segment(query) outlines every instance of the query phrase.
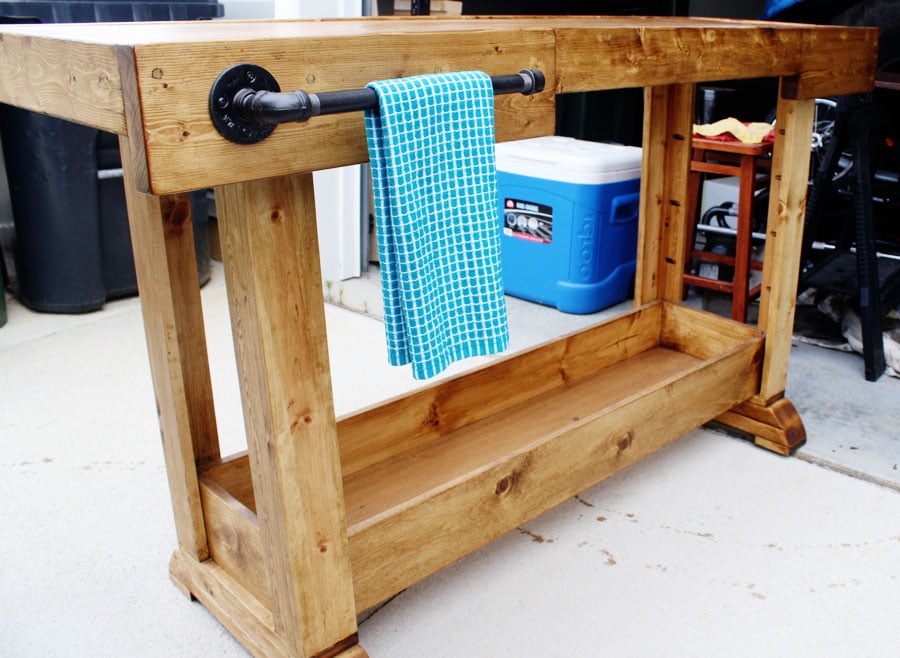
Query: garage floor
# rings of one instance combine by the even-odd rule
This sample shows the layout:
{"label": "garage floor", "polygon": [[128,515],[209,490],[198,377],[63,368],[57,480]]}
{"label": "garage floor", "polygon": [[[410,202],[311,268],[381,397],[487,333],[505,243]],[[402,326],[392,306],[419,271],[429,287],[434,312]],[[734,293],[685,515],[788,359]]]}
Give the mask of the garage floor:
{"label": "garage floor", "polygon": [[[861,356],[800,344],[793,347],[788,394],[803,416],[810,439],[795,458],[782,458],[721,432],[701,428],[395,597],[361,621],[360,638],[372,658],[619,656],[895,656],[900,642],[900,410],[900,379],[863,380]],[[110,303],[100,312],[77,316],[54,316],[30,312],[7,296],[9,323],[0,330],[0,495],[2,499],[0,656],[241,656],[247,654],[199,604],[188,601],[167,579],[167,564],[175,539],[138,301],[133,298]],[[364,279],[331,289],[330,294],[358,312],[326,306],[337,412],[344,413],[417,386],[405,370],[387,367],[377,306],[377,281]],[[217,264],[203,294],[222,447],[225,454],[242,449],[242,423],[221,266]],[[509,307],[514,349],[520,349],[598,318],[569,316],[511,298]]]}

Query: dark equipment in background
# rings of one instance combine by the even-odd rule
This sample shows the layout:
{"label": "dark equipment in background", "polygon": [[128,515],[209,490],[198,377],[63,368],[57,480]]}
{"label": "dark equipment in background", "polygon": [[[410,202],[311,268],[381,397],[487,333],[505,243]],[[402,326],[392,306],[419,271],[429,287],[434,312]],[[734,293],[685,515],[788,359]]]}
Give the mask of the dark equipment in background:
{"label": "dark equipment in background", "polygon": [[[29,308],[44,312],[78,313],[100,309],[107,300],[137,293],[137,287],[125,201],[118,142],[114,135],[10,106],[0,105],[0,130],[15,230],[11,245],[2,245],[13,252],[14,272],[4,273],[17,297]],[[68,0],[0,2],[0,23],[62,23],[160,21],[206,19],[223,16],[223,6],[214,0],[127,2],[111,0],[73,1]],[[198,272],[203,283],[210,277],[210,256],[207,229],[206,191],[191,194]]]}

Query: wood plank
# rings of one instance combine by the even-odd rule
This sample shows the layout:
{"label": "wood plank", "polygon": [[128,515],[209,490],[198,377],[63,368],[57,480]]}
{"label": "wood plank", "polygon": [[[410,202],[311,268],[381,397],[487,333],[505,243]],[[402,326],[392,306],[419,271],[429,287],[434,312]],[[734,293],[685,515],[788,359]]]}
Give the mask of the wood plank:
{"label": "wood plank", "polygon": [[146,192],[149,188],[149,175],[142,123],[142,118],[133,49],[124,47],[116,47],[115,53],[118,63],[123,93],[123,101],[125,117],[125,137],[120,137],[120,141],[127,139],[129,146],[129,163],[134,186],[141,192]]}
{"label": "wood plank", "polygon": [[273,629],[272,613],[226,571],[211,560],[198,562],[176,550],[171,557],[169,568],[170,577],[181,587],[191,592],[253,656],[271,658],[290,658],[294,656],[285,642]]}
{"label": "wood plank", "polygon": [[[660,341],[661,345],[684,353],[700,359],[710,359],[726,352],[738,344],[760,338],[761,332],[754,328],[719,316],[715,314],[676,304],[664,304],[663,309],[664,313]],[[762,362],[751,365],[758,370]]]}
{"label": "wood plank", "polygon": [[524,353],[508,357],[482,369],[361,411],[339,420],[337,429],[340,442],[342,473],[347,476],[395,454],[406,452],[415,446],[451,432],[526,401],[536,399],[564,385],[570,385],[596,374],[598,369],[632,357],[658,344],[661,305],[652,305],[632,312],[588,330],[552,341]]}
{"label": "wood plank", "polygon": [[25,109],[83,124],[117,134],[125,133],[125,117],[122,90],[117,59],[113,48],[77,43],[70,43],[34,38],[25,34],[3,33],[0,37],[0,101]]}
{"label": "wood plank", "polygon": [[[749,144],[741,142],[731,142],[716,140],[708,138],[693,136],[692,141],[693,147],[703,150],[709,149],[715,151],[714,159],[724,159],[728,157],[732,157],[732,162],[736,163],[739,161],[733,156],[746,155],[761,156],[769,154],[772,148],[772,144],[767,142],[756,144]],[[699,160],[692,162],[692,166],[698,171],[697,167],[705,163]],[[731,156],[723,156],[722,153],[734,154]],[[764,166],[766,161],[761,161],[759,166]]]}
{"label": "wood plank", "polygon": [[640,191],[638,235],[634,304],[638,306],[659,300],[660,262],[665,192],[665,155],[668,143],[667,116],[667,86],[645,87],[644,94],[641,185]]}
{"label": "wood plank", "polygon": [[696,161],[692,163],[692,170],[696,172],[717,174],[733,176],[734,175],[740,175],[740,168],[736,166],[717,163]]}
{"label": "wood plank", "polygon": [[348,525],[353,531],[377,521],[383,515],[441,489],[509,455],[516,455],[545,438],[562,432],[603,410],[628,400],[649,385],[681,374],[698,363],[698,359],[656,346],[628,360],[607,367],[588,380],[569,386],[561,386],[460,428],[448,435],[437,437],[345,477],[345,485]]}
{"label": "wood plank", "polygon": [[660,299],[672,302],[680,302],[683,298],[685,262],[689,200],[689,186],[695,94],[695,84],[679,84],[669,86],[668,113],[667,123],[669,134],[665,165],[665,202],[662,207],[664,211],[659,270],[662,278],[659,284]]}
{"label": "wood plank", "polygon": [[361,646],[357,645],[348,649],[344,652],[336,656],[336,658],[369,658],[368,654]]}
{"label": "wood plank", "polygon": [[[514,436],[523,428],[514,414],[505,414],[502,432],[492,424],[476,442],[469,438],[467,450],[450,451],[454,457],[476,459],[470,452],[483,451],[480,468],[452,480],[455,458],[434,469],[445,469],[445,486],[417,496],[413,492],[427,483],[403,471],[410,496],[408,502],[351,526],[351,554],[357,603],[361,610],[375,604],[659,448],[751,395],[758,385],[757,377],[747,377],[748,365],[759,351],[759,342],[743,345],[722,358],[701,363],[672,377],[646,381],[653,376],[645,361],[661,353],[658,349],[634,359],[634,372],[603,380],[636,391],[618,402],[593,399],[597,412],[569,420],[520,449],[490,446],[497,435]],[[348,515],[364,506],[369,514],[385,486],[367,472],[347,479]],[[679,413],[659,413],[660,409],[675,410]],[[411,462],[397,467],[415,468]]]}
{"label": "wood plank", "polygon": [[[447,487],[509,454],[518,454],[548,436],[566,431],[605,409],[632,403],[644,388],[691,371],[703,357],[714,360],[750,344],[762,343],[758,330],[702,311],[674,305],[656,304],[596,327],[574,348],[564,338],[510,360],[532,364],[544,353],[558,354],[550,347],[565,346],[572,351],[568,361],[578,363],[575,353],[594,360],[589,372],[587,364],[573,371],[579,377],[562,377],[535,373],[531,366],[504,373],[497,363],[434,388],[441,389],[425,399],[440,399],[449,413],[440,417],[447,420],[411,444],[405,437],[420,433],[421,420],[415,413],[396,413],[397,399],[351,417],[353,425],[337,425],[341,444],[356,441],[367,432],[394,437],[393,451],[382,451],[379,463],[345,464],[343,473],[348,519],[352,532],[411,502]],[[204,468],[204,495],[217,499],[206,509],[212,547],[225,553],[220,563],[249,590],[257,592],[247,581],[262,583],[265,576],[252,565],[262,562],[259,533],[244,518],[256,510],[247,455],[238,455]],[[623,334],[623,326],[653,324],[653,330],[644,326],[639,333],[642,338],[662,336],[667,348],[616,349],[598,338]],[[497,377],[504,391],[529,391],[529,395],[502,402],[484,388]],[[759,349],[746,362],[747,370],[740,379],[758,381]],[[680,353],[671,349],[683,343],[703,356]],[[552,387],[535,387],[532,380],[552,379]],[[469,407],[484,407],[477,413],[463,413]]]}
{"label": "wood plank", "polygon": [[249,455],[247,451],[240,452],[204,466],[200,472],[201,476],[214,482],[255,514],[256,509],[249,463]]}
{"label": "wood plank", "polygon": [[691,23],[653,21],[621,26],[614,24],[603,30],[590,23],[574,27],[566,25],[557,29],[560,86],[568,91],[585,91],[604,88],[650,87],[674,82],[691,83],[720,80],[786,75],[799,72],[803,30],[797,26],[761,30],[762,23],[736,22],[729,26],[742,29],[729,29],[728,22]]}
{"label": "wood plank", "polygon": [[692,122],[694,98],[694,84],[649,87],[645,90],[643,147],[637,265],[634,304],[639,305],[660,299],[675,302],[682,299],[686,233],[686,213],[688,209]]}
{"label": "wood plank", "polygon": [[[197,562],[176,550],[170,561],[169,572],[172,579],[179,587],[191,592],[253,656],[260,658],[295,658],[299,655],[273,630],[273,620],[271,612],[224,569],[212,560]],[[358,636],[353,634],[314,655],[304,654],[313,658],[367,658],[367,654],[358,644]]]}
{"label": "wood plank", "polygon": [[224,261],[255,496],[258,511],[276,633],[285,640],[292,655],[312,657],[357,632],[345,522],[318,255],[312,174],[299,175],[220,187],[216,191],[218,218],[222,232]]}
{"label": "wood plank", "polygon": [[[549,91],[532,97],[511,96],[498,99],[498,137],[499,141],[553,133],[553,94],[573,91],[768,76],[785,76],[787,94],[797,98],[872,88],[874,77],[874,29],[779,25],[750,21],[616,17],[564,17],[461,19],[249,22],[196,21],[185,24],[126,25],[4,26],[0,45],[0,99],[120,133],[128,129],[116,54],[132,49],[141,96],[131,104],[143,114],[143,139],[133,138],[133,153],[140,155],[139,143],[146,143],[149,174],[142,191],[172,193],[242,180],[242,172],[252,168],[261,176],[280,175],[366,161],[365,144],[358,116],[321,117],[306,125],[280,126],[265,148],[232,146],[216,133],[207,115],[208,91],[214,79],[227,65],[251,60],[271,70],[284,88],[323,91],[358,87],[373,79],[441,70],[481,69],[493,74],[510,73],[527,66],[544,70]],[[335,147],[325,150],[316,147],[326,140]],[[370,54],[391,53],[386,59]],[[370,53],[361,60],[355,53]]]}
{"label": "wood plank", "polygon": [[745,39],[747,44],[758,43],[757,32],[812,29],[826,33],[842,28],[757,21],[699,17],[565,16],[465,16],[453,19],[373,17],[341,19],[174,21],[149,23],[53,24],[3,25],[2,32],[58,42],[78,42],[106,47],[120,45],[138,45],[166,43],[176,47],[205,42],[229,42],[236,43],[269,40],[277,47],[285,40],[325,37],[332,38],[383,35],[412,32],[430,36],[434,34],[512,30],[517,31],[554,29],[650,31],[659,30],[726,30],[733,39]]}
{"label": "wood plank", "polygon": [[[230,494],[228,490],[209,477],[202,477],[200,481],[201,497],[208,536],[210,558],[264,605],[270,607],[270,589],[266,572],[263,547],[258,518],[255,512],[255,501],[249,506]],[[248,467],[240,471],[230,469],[246,478],[247,487],[252,482]],[[249,467],[248,459],[242,462]]]}
{"label": "wood plank", "polygon": [[717,421],[746,433],[753,435],[757,445],[786,456],[791,454],[806,441],[806,430],[795,407],[787,398],[781,398],[764,407],[760,407],[748,401],[741,404],[719,416]]}
{"label": "wood plank", "polygon": [[[721,343],[726,351],[705,361],[665,348],[655,348],[605,368],[580,383],[563,386],[430,441],[344,477],[357,608],[361,611],[606,476],[617,471],[752,394],[758,385],[761,338],[750,328],[722,319],[723,324],[735,326],[744,342]],[[211,470],[224,480],[250,476],[243,457]],[[467,518],[476,519],[476,510],[490,517],[462,525],[455,520],[458,510],[468,510]],[[254,554],[252,533],[245,547],[233,549],[246,555]],[[440,540],[450,531],[447,524],[453,525],[453,541],[448,545]],[[677,414],[653,413],[660,408],[680,410]],[[232,505],[226,505],[229,514],[238,514]]]}
{"label": "wood plank", "polygon": [[151,197],[139,193],[134,186],[128,141],[120,139],[129,222],[142,312],[172,500],[179,547],[196,559],[205,559],[208,553],[195,466],[219,458],[218,438],[200,296],[189,195],[173,197]]}
{"label": "wood plank", "polygon": [[847,28],[840,25],[829,28],[808,29],[803,32],[802,66],[800,74],[783,79],[781,93],[783,97],[793,100],[807,100],[825,96],[864,92],[873,88],[875,79],[878,39],[878,29],[873,27],[865,28]]}
{"label": "wood plank", "polygon": [[784,97],[785,84],[783,80],[777,111],[775,141],[773,153],[766,247],[766,257],[763,268],[758,326],[766,334],[760,389],[753,399],[723,415],[720,421],[737,429],[752,433],[758,445],[785,455],[790,454],[805,441],[806,433],[798,414],[791,403],[784,397],[796,302],[796,283],[799,272],[802,240],[804,225],[810,151],[809,143],[814,113],[814,100],[792,100]]}
{"label": "wood plank", "polygon": [[299,89],[312,93],[360,88],[372,80],[444,71],[476,69],[495,75],[515,73],[524,68],[541,69],[548,79],[547,91],[533,96],[505,95],[496,98],[496,136],[499,141],[552,134],[555,126],[555,99],[552,86],[556,76],[553,32],[549,30],[437,33],[425,40],[415,33],[356,35],[340,38],[311,38],[285,42],[276,51],[269,40],[235,44],[224,53],[220,43],[192,43],[189,56],[167,44],[138,46],[136,53],[151,190],[156,193],[177,189],[192,189],[244,180],[249,169],[264,177],[368,162],[364,123],[360,112],[311,118],[308,122],[281,125],[262,144],[240,145],[226,141],[215,129],[207,112],[210,87],[217,74],[233,64],[252,62],[269,70],[285,91]]}
{"label": "wood plank", "polygon": [[761,385],[756,402],[765,407],[769,401],[782,396],[786,383],[796,302],[796,284],[799,273],[809,171],[810,150],[809,137],[812,133],[814,112],[814,100],[787,100],[782,96],[778,101],[771,173],[770,196],[766,234],[766,252],[760,296],[758,327],[767,335]]}

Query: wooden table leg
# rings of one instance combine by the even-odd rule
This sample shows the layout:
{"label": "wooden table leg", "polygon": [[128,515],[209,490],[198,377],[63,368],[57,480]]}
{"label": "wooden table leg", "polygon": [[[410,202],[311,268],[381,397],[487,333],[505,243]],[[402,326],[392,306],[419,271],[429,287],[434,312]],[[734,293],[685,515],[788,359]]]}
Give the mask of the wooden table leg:
{"label": "wooden table leg", "polygon": [[775,143],[773,153],[766,246],[760,302],[759,327],[766,335],[762,377],[759,394],[746,403],[728,412],[719,419],[724,423],[755,436],[757,444],[781,454],[790,454],[805,441],[806,434],[796,409],[784,396],[793,329],[805,212],[814,106],[814,100],[789,100],[780,94],[776,119]]}
{"label": "wooden table leg", "polygon": [[343,650],[364,656],[356,641],[356,614],[345,522],[345,513],[326,336],[312,175],[298,174],[284,177],[227,185],[216,189],[217,211],[223,238],[223,254],[244,411],[253,484],[271,600],[274,632],[284,641],[289,656],[339,656]]}
{"label": "wooden table leg", "polygon": [[207,538],[201,507],[196,465],[219,458],[219,448],[199,287],[189,194],[157,198],[138,192],[135,186],[131,154],[127,138],[120,138],[126,197],[137,278],[154,389],[158,410],[178,542],[181,551],[196,560],[208,558]]}
{"label": "wooden table leg", "polygon": [[679,303],[683,296],[683,278],[686,254],[686,222],[692,220],[687,215],[690,209],[689,188],[695,85],[689,83],[650,87],[645,90],[641,199],[634,306],[662,299]]}
{"label": "wooden table leg", "polygon": [[[692,151],[689,180],[688,206],[686,220],[686,239],[684,247],[684,253],[685,273],[689,273],[692,260],[691,253],[695,248],[697,228],[700,212],[699,213],[702,195],[703,173],[694,170],[694,162],[703,162],[705,158],[705,149],[693,148]],[[682,299],[686,298],[688,291],[688,285],[682,285]]]}
{"label": "wooden table leg", "polygon": [[742,322],[746,322],[749,291],[749,280],[752,242],[753,214],[756,168],[756,157],[743,155],[740,158],[740,185],[734,261],[734,269],[732,283],[732,319]]}

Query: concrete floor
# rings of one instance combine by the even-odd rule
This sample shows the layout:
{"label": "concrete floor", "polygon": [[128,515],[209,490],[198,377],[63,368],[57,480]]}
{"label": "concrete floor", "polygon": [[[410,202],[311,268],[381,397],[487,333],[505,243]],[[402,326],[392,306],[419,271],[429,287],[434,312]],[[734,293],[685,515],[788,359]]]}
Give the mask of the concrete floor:
{"label": "concrete floor", "polygon": [[[810,440],[795,458],[781,458],[723,433],[702,428],[395,597],[360,623],[360,640],[373,658],[617,656],[895,656],[900,645],[900,482],[900,380],[863,381],[861,356],[797,344],[793,351],[788,393],[804,417]],[[126,298],[87,316],[55,316],[32,313],[7,297],[9,321],[0,331],[0,493],[3,529],[0,535],[0,656],[242,656],[247,654],[203,607],[184,598],[167,578],[167,561],[175,541],[138,301]],[[386,366],[381,325],[364,280],[331,292],[349,306],[366,307],[369,315],[326,306],[338,414],[418,386],[404,370]],[[242,425],[221,268],[217,263],[203,296],[223,453],[243,448]],[[513,350],[590,321],[510,299]]]}

